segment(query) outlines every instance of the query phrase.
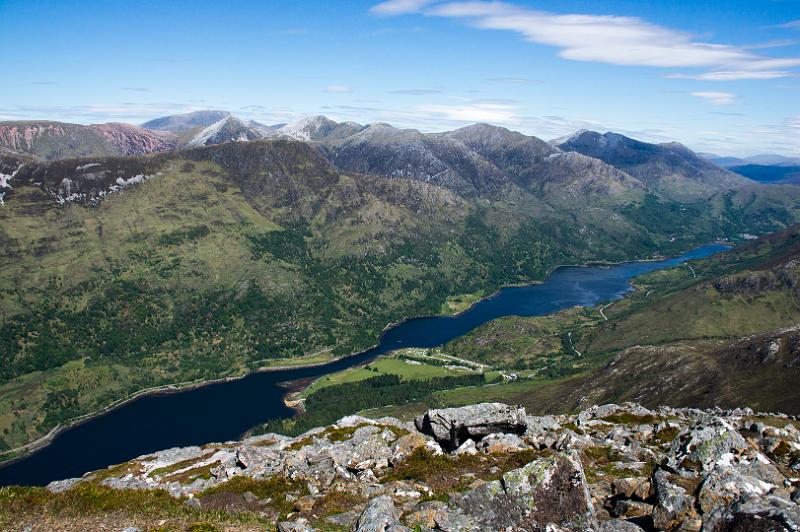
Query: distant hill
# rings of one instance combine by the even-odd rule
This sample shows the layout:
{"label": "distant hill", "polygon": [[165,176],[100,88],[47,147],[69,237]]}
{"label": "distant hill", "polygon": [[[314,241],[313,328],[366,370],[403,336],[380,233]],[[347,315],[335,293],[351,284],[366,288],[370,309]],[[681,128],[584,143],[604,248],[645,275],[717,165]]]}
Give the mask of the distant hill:
{"label": "distant hill", "polygon": [[[0,151],[0,285],[10,287],[0,303],[0,411],[15,411],[15,416],[0,417],[0,447],[22,445],[77,415],[97,410],[138,390],[164,384],[239,375],[258,367],[286,364],[315,353],[314,361],[351,353],[373,345],[386,325],[408,316],[438,313],[449,297],[492,292],[502,285],[541,280],[555,264],[624,260],[683,250],[722,237],[780,229],[800,219],[800,188],[751,185],[684,202],[673,201],[627,173],[590,156],[564,152],[535,138],[484,124],[432,135],[374,124],[342,139],[334,133],[344,128],[322,122],[298,129],[321,141],[296,141],[283,134],[267,139],[223,143],[132,157],[92,157],[46,161],[5,149]],[[241,121],[226,118],[216,133],[234,132]]]}
{"label": "distant hill", "polygon": [[747,164],[739,166],[732,166],[728,168],[734,172],[759,182],[770,184],[787,184],[800,185],[800,165],[796,166],[786,166]]}
{"label": "distant hill", "polygon": [[552,378],[580,374],[548,384],[512,398],[541,412],[568,411],[589,404],[630,401],[677,406],[712,407],[748,406],[760,410],[800,413],[800,394],[796,385],[800,375],[800,247],[800,225],[760,239],[723,254],[634,279],[637,291],[610,306],[581,312],[569,311],[542,318],[503,318],[484,325],[446,346],[449,354],[490,364],[505,362],[521,368],[541,368],[539,372]]}
{"label": "distant hill", "polygon": [[160,117],[141,124],[141,127],[155,131],[167,131],[180,134],[190,130],[207,127],[231,115],[228,111],[208,110],[204,110],[183,114]]}
{"label": "distant hill", "polygon": [[749,181],[745,178],[713,164],[679,143],[652,144],[643,142],[615,133],[602,134],[592,131],[581,131],[573,135],[552,142],[563,151],[576,152],[599,159],[637,178],[653,190],[676,200],[686,200],[696,196],[710,195],[721,190],[746,186]]}
{"label": "distant hill", "polygon": [[19,121],[17,122],[0,122],[0,147],[13,151],[35,156],[47,160],[81,157],[114,156],[133,156],[166,151],[174,149],[177,144],[177,136],[166,132],[156,132],[129,124],[115,123],[85,125],[44,121]]}

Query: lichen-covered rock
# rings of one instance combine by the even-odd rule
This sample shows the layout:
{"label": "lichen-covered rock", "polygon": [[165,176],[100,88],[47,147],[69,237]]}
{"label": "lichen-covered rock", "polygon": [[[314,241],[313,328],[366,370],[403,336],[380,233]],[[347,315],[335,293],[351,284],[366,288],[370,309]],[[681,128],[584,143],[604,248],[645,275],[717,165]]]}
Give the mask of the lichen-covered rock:
{"label": "lichen-covered rock", "polygon": [[777,488],[778,486],[755,477],[744,474],[740,468],[720,466],[711,471],[705,478],[698,493],[698,502],[703,512],[710,512],[721,506],[726,506],[739,499],[765,496]]}
{"label": "lichen-covered rock", "polygon": [[414,422],[418,431],[433,436],[446,450],[455,450],[467,439],[479,440],[491,434],[504,433],[523,434],[527,427],[526,414],[524,408],[511,406],[500,403],[485,403],[456,408],[450,408],[430,410],[423,415],[416,418]]}
{"label": "lichen-covered rock", "polygon": [[797,532],[800,528],[800,506],[784,499],[777,497],[769,496],[762,498],[751,498],[735,502],[724,508],[720,508],[704,517],[702,532]]}
{"label": "lichen-covered rock", "polygon": [[597,523],[587,483],[581,465],[576,456],[554,455],[536,460],[523,467],[504,474],[501,480],[493,481],[453,498],[453,504],[463,513],[472,519],[480,529],[487,530],[515,529],[520,530],[539,530],[551,525],[581,530],[596,528]]}
{"label": "lichen-covered rock", "polygon": [[653,505],[641,501],[627,500],[617,500],[612,509],[612,515],[617,517],[632,518],[651,516],[654,509]]}
{"label": "lichen-covered rock", "polygon": [[287,522],[278,522],[277,527],[278,532],[314,532],[315,529],[309,526],[307,520],[303,519],[295,521]]}
{"label": "lichen-covered rock", "polygon": [[410,532],[410,530],[399,521],[401,512],[395,506],[391,497],[384,495],[372,499],[361,514],[353,527],[354,532]]}
{"label": "lichen-covered rock", "polygon": [[749,445],[731,422],[716,416],[709,419],[702,419],[691,428],[686,430],[675,439],[669,452],[669,466],[674,469],[701,470],[709,471],[719,464],[727,465],[735,461],[746,450],[750,449]]}
{"label": "lichen-covered rock", "polygon": [[644,500],[650,497],[652,490],[652,486],[650,480],[644,477],[625,477],[614,479],[612,486],[614,495],[623,497],[629,499],[635,497],[641,500]]}
{"label": "lichen-covered rock", "polygon": [[528,447],[518,435],[514,434],[501,433],[499,434],[491,434],[482,439],[475,447],[483,453],[497,453],[518,451]]}
{"label": "lichen-covered rock", "polygon": [[[526,415],[522,409],[497,403],[454,409],[432,410],[416,421],[420,427],[389,418],[374,420],[351,415],[328,427],[320,427],[295,437],[270,434],[233,442],[164,450],[75,479],[52,483],[48,490],[61,493],[87,481],[116,489],[163,490],[182,501],[187,512],[243,511],[274,519],[292,505],[290,520],[280,524],[282,530],[342,528],[360,530],[438,530],[456,532],[545,530],[553,532],[573,530],[634,531],[644,527],[670,531],[787,530],[800,531],[795,525],[800,497],[800,434],[785,416],[740,410],[669,408],[650,410],[629,404],[592,407],[576,415],[538,417]],[[237,491],[236,483],[253,483],[255,489],[264,481],[272,497]],[[231,492],[225,492],[225,483],[234,482]]]}
{"label": "lichen-covered rock", "polygon": [[598,532],[642,532],[643,529],[637,525],[629,521],[621,519],[613,519],[603,522],[598,529]]}
{"label": "lichen-covered rock", "polygon": [[694,498],[687,493],[686,489],[672,482],[667,472],[660,469],[653,476],[657,504],[652,513],[654,525],[661,530],[676,530],[685,522],[698,518],[694,510]]}

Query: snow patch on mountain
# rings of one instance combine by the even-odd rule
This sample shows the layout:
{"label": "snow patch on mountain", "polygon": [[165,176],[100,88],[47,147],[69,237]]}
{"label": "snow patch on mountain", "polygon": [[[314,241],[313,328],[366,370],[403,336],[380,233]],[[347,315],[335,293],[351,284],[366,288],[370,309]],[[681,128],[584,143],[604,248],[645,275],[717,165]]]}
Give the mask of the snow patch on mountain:
{"label": "snow patch on mountain", "polygon": [[[105,197],[115,193],[120,193],[125,189],[135,185],[140,184],[154,177],[154,175],[138,174],[134,176],[126,179],[121,177],[117,178],[115,184],[111,185],[105,190],[101,190],[94,195],[77,191],[73,192],[73,189],[78,187],[78,183],[69,178],[65,178],[60,182],[58,193],[55,194],[56,200],[60,205],[64,205],[75,202],[86,203],[97,205]],[[161,174],[157,172],[156,176]]]}
{"label": "snow patch on mountain", "polygon": [[572,141],[578,138],[582,135],[591,132],[586,129],[582,129],[578,131],[569,135],[563,136],[556,139],[551,140],[550,144],[557,147],[561,145]]}
{"label": "snow patch on mountain", "polygon": [[189,146],[205,146],[207,141],[215,135],[219,133],[226,124],[230,117],[225,117],[202,130],[194,137],[188,143]]}
{"label": "snow patch on mountain", "polygon": [[312,140],[313,135],[323,127],[330,120],[320,114],[316,116],[307,117],[279,128],[275,133],[278,136],[284,136],[299,140],[307,141]]}
{"label": "snow patch on mountain", "polygon": [[[10,180],[15,177],[18,172],[24,167],[24,164],[18,167],[12,174],[6,174],[0,173],[0,189],[12,189],[12,187],[9,183]],[[5,206],[4,199],[7,191],[3,191],[5,192],[0,192],[0,206]]]}

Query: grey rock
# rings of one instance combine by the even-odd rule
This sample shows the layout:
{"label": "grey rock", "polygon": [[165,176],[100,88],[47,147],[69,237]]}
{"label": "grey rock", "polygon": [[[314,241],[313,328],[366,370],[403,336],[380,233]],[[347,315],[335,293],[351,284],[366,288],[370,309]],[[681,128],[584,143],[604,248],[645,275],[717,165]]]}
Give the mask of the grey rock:
{"label": "grey rock", "polygon": [[195,509],[199,509],[203,506],[202,505],[201,501],[197,498],[191,497],[193,498],[189,498],[183,503],[187,506]]}
{"label": "grey rock", "polygon": [[455,508],[475,521],[480,530],[518,529],[525,530],[538,530],[550,525],[575,529],[596,528],[597,522],[582,467],[576,456],[556,455],[536,460],[519,469],[504,474],[501,481],[492,481],[463,494],[451,496]]}
{"label": "grey rock", "polygon": [[143,532],[141,528],[130,526],[132,527],[127,527],[121,530],[120,532]]}
{"label": "grey rock", "polygon": [[632,522],[621,519],[611,519],[601,524],[597,532],[641,532],[643,529]]}
{"label": "grey rock", "polygon": [[729,462],[750,447],[736,428],[729,421],[715,416],[703,418],[693,427],[685,431],[674,440],[669,452],[668,464],[672,469],[711,470],[720,462]]}
{"label": "grey rock", "polygon": [[52,493],[61,493],[70,489],[83,481],[79,478],[72,478],[63,480],[55,481],[48,484],[46,488]]}
{"label": "grey rock", "polygon": [[797,532],[800,528],[800,506],[784,499],[777,497],[769,496],[767,497],[737,501],[725,508],[719,508],[704,517],[702,531],[707,532],[732,532],[736,531],[749,532]]}
{"label": "grey rock", "polygon": [[694,512],[693,508],[694,500],[683,487],[678,486],[669,480],[669,476],[665,470],[661,469],[655,473],[653,477],[657,503],[653,513],[653,520],[656,528],[663,530],[672,530],[679,522],[693,517]]}
{"label": "grey rock", "polygon": [[430,410],[423,415],[416,418],[414,422],[418,431],[433,436],[443,448],[451,451],[456,449],[467,439],[479,440],[491,434],[504,433],[523,434],[527,427],[526,414],[523,407],[514,407],[500,403],[484,403],[457,408],[436,409]]}
{"label": "grey rock", "polygon": [[391,497],[384,495],[371,499],[353,527],[354,532],[398,532],[411,531],[399,522],[401,513],[394,505]]}
{"label": "grey rock", "polygon": [[641,501],[625,500],[617,500],[612,510],[612,515],[619,517],[632,518],[648,516],[652,515],[654,509],[653,505]]}
{"label": "grey rock", "polygon": [[698,502],[703,512],[710,512],[721,506],[726,506],[743,497],[764,497],[777,487],[776,485],[746,474],[740,468],[732,467],[717,467],[705,477],[698,493]]}
{"label": "grey rock", "polygon": [[508,452],[521,450],[528,447],[518,435],[514,434],[501,433],[499,434],[491,434],[482,439],[476,446],[478,450],[487,453]]}
{"label": "grey rock", "polygon": [[412,512],[405,517],[405,521],[407,525],[424,530],[439,530],[450,532],[475,531],[479,529],[470,518],[455,510],[443,502],[437,501],[429,501],[417,505]]}
{"label": "grey rock", "polygon": [[299,520],[288,522],[278,522],[277,527],[278,532],[313,532],[315,529],[311,527],[305,519],[299,519]]}
{"label": "grey rock", "polygon": [[526,418],[526,426],[525,437],[529,437],[538,438],[543,436],[548,433],[557,431],[561,429],[561,426],[554,416],[534,416],[528,415]]}
{"label": "grey rock", "polygon": [[359,516],[359,513],[355,511],[351,511],[332,515],[327,517],[326,520],[327,521],[338,526],[350,528],[355,524]]}
{"label": "grey rock", "polygon": [[454,452],[455,455],[474,455],[478,453],[478,450],[474,441],[475,440],[468,439],[457,448]]}
{"label": "grey rock", "polygon": [[621,496],[629,499],[635,497],[642,500],[649,498],[652,489],[650,479],[643,477],[628,477],[624,478],[615,479],[612,484],[614,495]]}

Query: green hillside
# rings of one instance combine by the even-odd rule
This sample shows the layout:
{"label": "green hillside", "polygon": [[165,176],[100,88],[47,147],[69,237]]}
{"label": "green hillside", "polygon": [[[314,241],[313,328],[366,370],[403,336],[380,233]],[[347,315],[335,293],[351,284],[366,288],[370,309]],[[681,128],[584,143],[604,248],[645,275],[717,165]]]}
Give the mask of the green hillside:
{"label": "green hillside", "polygon": [[721,193],[709,203],[677,204],[640,190],[586,195],[579,203],[551,192],[537,194],[507,184],[499,197],[464,198],[449,190],[422,182],[341,173],[308,144],[278,140],[234,143],[148,157],[66,160],[45,163],[0,156],[0,172],[13,176],[0,211],[0,321],[0,447],[14,447],[35,439],[60,423],[100,409],[139,390],[169,384],[239,375],[260,367],[322,361],[372,346],[386,325],[408,316],[439,313],[450,296],[492,292],[502,285],[541,279],[553,265],[594,260],[622,260],[683,249],[723,236],[778,228],[797,219],[798,196],[764,187]]}

